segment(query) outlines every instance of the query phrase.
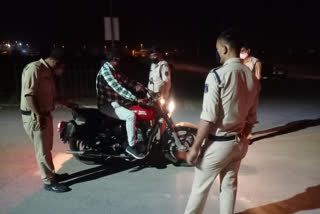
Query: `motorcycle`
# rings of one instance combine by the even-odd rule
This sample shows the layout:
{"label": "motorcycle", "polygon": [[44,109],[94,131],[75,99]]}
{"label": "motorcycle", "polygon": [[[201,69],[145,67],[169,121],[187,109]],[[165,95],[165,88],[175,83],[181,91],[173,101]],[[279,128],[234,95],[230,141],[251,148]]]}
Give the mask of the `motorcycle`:
{"label": "motorcycle", "polygon": [[[137,159],[126,153],[125,149],[128,145],[125,122],[112,118],[100,113],[98,109],[88,108],[72,108],[72,120],[68,121],[62,121],[58,123],[58,132],[63,143],[68,144],[70,149],[66,152],[73,155],[76,159],[86,164],[103,164],[108,158],[120,158],[129,161],[134,161]],[[129,109],[134,111],[136,115],[136,129],[137,147],[141,153],[145,155],[145,159],[154,151],[152,148],[159,148],[164,157],[170,162],[176,165],[186,165],[185,156],[186,153],[193,143],[197,129],[196,125],[186,122],[182,122],[175,124],[172,120],[171,116],[174,110],[174,102],[167,103],[161,98],[151,93],[145,103],[132,106]]]}

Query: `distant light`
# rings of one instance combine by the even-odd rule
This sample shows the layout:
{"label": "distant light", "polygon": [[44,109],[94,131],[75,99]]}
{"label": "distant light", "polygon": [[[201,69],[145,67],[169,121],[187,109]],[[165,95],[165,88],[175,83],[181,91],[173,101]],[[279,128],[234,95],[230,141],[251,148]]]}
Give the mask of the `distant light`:
{"label": "distant light", "polygon": [[125,48],[127,49],[128,47],[126,44]]}
{"label": "distant light", "polygon": [[62,44],[62,48],[65,48],[64,44],[63,46]]}
{"label": "distant light", "polygon": [[104,49],[107,49],[107,46],[105,44]]}
{"label": "distant light", "polygon": [[12,46],[9,44],[7,44],[7,47],[10,48]]}
{"label": "distant light", "polygon": [[135,56],[135,50],[132,50],[132,56]]}
{"label": "distant light", "polygon": [[20,41],[19,46],[22,46],[22,43]]}

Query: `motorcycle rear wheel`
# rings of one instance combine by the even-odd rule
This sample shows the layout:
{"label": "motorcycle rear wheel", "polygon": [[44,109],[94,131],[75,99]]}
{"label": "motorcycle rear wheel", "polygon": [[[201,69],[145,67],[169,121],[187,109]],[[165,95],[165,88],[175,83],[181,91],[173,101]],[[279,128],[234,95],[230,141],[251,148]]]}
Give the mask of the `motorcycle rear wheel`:
{"label": "motorcycle rear wheel", "polygon": [[[96,157],[92,157],[85,155],[77,154],[73,154],[74,157],[81,162],[86,164],[89,165],[101,165],[104,163],[104,159],[102,158]],[[83,149],[83,140],[75,139],[70,139],[68,142],[70,150],[73,151],[82,151]]]}

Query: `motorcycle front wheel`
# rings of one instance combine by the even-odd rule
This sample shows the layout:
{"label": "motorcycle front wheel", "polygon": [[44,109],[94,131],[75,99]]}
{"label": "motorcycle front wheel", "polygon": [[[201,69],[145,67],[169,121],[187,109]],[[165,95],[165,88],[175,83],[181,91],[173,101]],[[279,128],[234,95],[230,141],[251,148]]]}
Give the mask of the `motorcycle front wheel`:
{"label": "motorcycle front wheel", "polygon": [[[73,154],[74,157],[81,162],[86,164],[89,165],[100,165],[104,163],[104,159],[100,157],[92,157],[88,155],[77,154]],[[73,151],[80,152],[84,150],[85,145],[83,140],[75,139],[69,139],[68,142],[70,150]]]}
{"label": "motorcycle front wheel", "polygon": [[[179,152],[176,145],[173,140],[174,139],[169,139],[169,140],[165,145],[165,158],[177,166],[189,166],[186,161],[185,156],[186,158],[186,152]],[[197,130],[196,129],[184,126],[179,126],[181,127],[175,127],[175,130],[183,146],[187,147],[187,151],[190,149],[193,144],[196,134]]]}

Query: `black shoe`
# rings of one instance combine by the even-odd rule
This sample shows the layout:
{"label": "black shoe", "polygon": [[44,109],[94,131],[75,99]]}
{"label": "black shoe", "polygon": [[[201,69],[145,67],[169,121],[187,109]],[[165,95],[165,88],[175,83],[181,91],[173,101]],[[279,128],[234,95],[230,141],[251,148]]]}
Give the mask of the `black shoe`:
{"label": "black shoe", "polygon": [[55,173],[54,176],[55,181],[58,182],[64,181],[69,179],[69,174],[67,173],[59,174]]}
{"label": "black shoe", "polygon": [[61,184],[57,182],[50,184],[44,184],[44,189],[48,191],[52,191],[58,193],[67,192],[71,190],[70,188],[63,184]]}
{"label": "black shoe", "polygon": [[144,155],[143,154],[138,152],[134,147],[128,146],[127,145],[126,152],[132,156],[137,159],[142,159],[146,156]]}

